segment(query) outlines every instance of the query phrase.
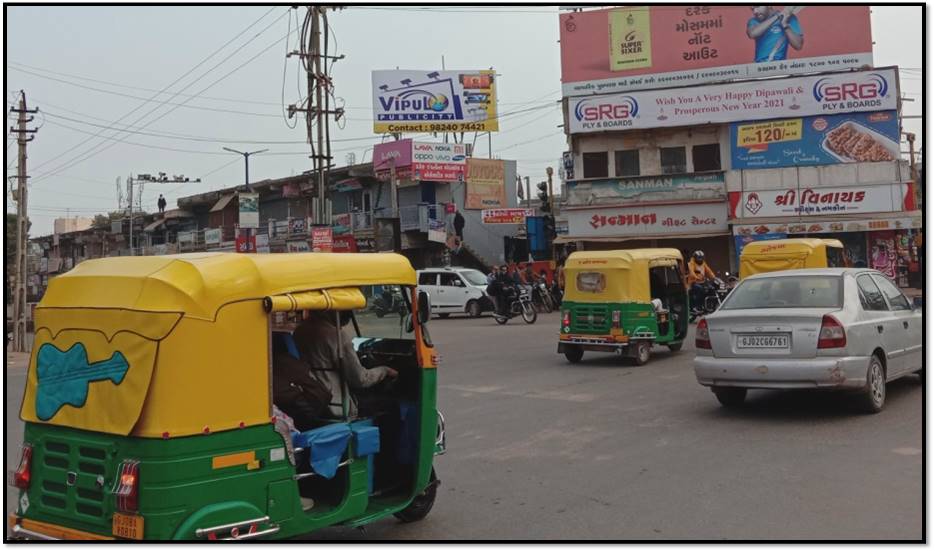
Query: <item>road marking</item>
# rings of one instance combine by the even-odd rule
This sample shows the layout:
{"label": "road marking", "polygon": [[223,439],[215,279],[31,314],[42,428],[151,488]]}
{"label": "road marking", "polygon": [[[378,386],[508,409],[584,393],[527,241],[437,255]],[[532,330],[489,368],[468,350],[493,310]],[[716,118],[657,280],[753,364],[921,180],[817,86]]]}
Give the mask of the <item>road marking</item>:
{"label": "road marking", "polygon": [[555,400],[582,403],[590,402],[594,401],[595,396],[590,394],[576,393],[568,393],[560,391],[533,391],[529,392],[517,391],[505,391],[499,386],[481,386],[459,385],[440,385],[439,388],[461,392],[472,393],[493,394],[503,396]]}
{"label": "road marking", "polygon": [[909,456],[920,455],[922,452],[922,450],[917,448],[911,447],[903,447],[901,448],[897,448],[892,450],[892,452],[901,455]]}

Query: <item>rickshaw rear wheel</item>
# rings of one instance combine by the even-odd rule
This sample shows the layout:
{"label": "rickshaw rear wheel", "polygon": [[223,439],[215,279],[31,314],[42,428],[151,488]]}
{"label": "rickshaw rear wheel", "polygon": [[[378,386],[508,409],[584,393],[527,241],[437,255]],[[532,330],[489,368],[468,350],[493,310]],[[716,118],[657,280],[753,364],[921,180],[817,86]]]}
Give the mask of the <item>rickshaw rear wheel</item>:
{"label": "rickshaw rear wheel", "polygon": [[683,345],[683,342],[679,341],[681,342],[667,344],[667,346],[671,352],[677,352],[681,350]]}
{"label": "rickshaw rear wheel", "polygon": [[639,341],[636,345],[636,349],[633,358],[636,365],[640,366],[644,365],[649,361],[651,354],[651,344],[646,341]]}
{"label": "rickshaw rear wheel", "polygon": [[579,347],[575,346],[567,346],[564,351],[564,354],[568,362],[574,364],[580,362],[583,357],[584,350]]}
{"label": "rickshaw rear wheel", "polygon": [[437,488],[439,483],[433,466],[431,473],[429,484],[425,491],[413,499],[409,506],[402,510],[394,513],[394,516],[404,523],[408,523],[418,521],[424,519],[429,513],[433,507],[437,492]]}

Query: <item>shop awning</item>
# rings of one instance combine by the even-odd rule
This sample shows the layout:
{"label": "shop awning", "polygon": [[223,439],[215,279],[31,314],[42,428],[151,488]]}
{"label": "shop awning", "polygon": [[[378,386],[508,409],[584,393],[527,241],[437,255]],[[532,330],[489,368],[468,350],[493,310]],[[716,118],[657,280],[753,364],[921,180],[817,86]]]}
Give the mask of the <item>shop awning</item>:
{"label": "shop awning", "polygon": [[599,242],[608,243],[638,240],[653,240],[706,238],[731,235],[728,231],[685,234],[642,235],[624,236],[602,236],[598,237],[588,236],[559,236],[552,241],[556,244],[571,243],[580,241],[589,242]]}
{"label": "shop awning", "polygon": [[143,232],[153,232],[165,223],[165,218],[160,218],[143,228]]}
{"label": "shop awning", "polygon": [[210,210],[209,212],[217,212],[223,210],[236,196],[232,194],[224,196],[220,198]]}

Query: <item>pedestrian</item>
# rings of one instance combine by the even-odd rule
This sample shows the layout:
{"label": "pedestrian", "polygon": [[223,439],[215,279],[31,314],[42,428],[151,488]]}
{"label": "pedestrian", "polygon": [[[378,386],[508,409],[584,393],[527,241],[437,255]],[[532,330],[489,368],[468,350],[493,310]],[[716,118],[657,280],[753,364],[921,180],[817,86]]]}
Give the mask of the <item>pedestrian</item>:
{"label": "pedestrian", "polygon": [[167,202],[163,195],[161,194],[160,194],[158,199],[157,204],[160,214],[164,214],[167,203]]}
{"label": "pedestrian", "polygon": [[453,225],[454,225],[456,235],[457,235],[463,243],[463,239],[464,241],[463,231],[465,223],[465,220],[460,211],[456,211],[454,217]]}

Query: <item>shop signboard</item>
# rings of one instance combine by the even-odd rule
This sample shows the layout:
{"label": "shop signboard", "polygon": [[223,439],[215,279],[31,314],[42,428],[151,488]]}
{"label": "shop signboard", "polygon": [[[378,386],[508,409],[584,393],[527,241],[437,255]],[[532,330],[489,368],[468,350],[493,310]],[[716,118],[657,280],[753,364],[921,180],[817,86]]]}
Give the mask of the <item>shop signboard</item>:
{"label": "shop signboard", "polygon": [[301,196],[301,186],[297,183],[288,183],[283,186],[281,191],[283,198],[296,198]]}
{"label": "shop signboard", "polygon": [[235,251],[238,253],[257,253],[256,238],[256,234],[242,227],[238,232],[235,239]]}
{"label": "shop signboard", "polygon": [[310,252],[309,242],[305,240],[296,240],[292,241],[286,241],[286,252],[290,253],[301,252]]}
{"label": "shop signboard", "polygon": [[803,234],[813,234],[874,231],[881,230],[901,230],[922,228],[922,216],[920,210],[900,216],[890,217],[858,217],[826,221],[816,221],[806,220],[802,221],[774,222],[758,224],[734,224],[733,229],[734,235],[744,236],[774,233]]}
{"label": "shop signboard", "polygon": [[256,250],[257,253],[270,253],[269,236],[265,234],[259,234],[255,236]]}
{"label": "shop signboard", "polygon": [[500,160],[468,158],[466,168],[467,173],[466,180],[466,190],[465,209],[473,209],[497,208],[506,206],[505,171],[505,162]]}
{"label": "shop signboard", "polygon": [[716,233],[728,231],[726,202],[711,202],[675,205],[652,205],[605,208],[567,211],[569,234],[575,238],[598,237],[618,237]]}
{"label": "shop signboard", "polygon": [[[333,247],[333,235],[331,227],[323,227],[320,226],[311,228],[312,252],[331,252]],[[305,250],[308,250],[307,246]]]}
{"label": "shop signboard", "polygon": [[204,229],[204,240],[206,245],[220,245],[222,238],[222,230],[219,228],[212,229]]}
{"label": "shop signboard", "polygon": [[484,209],[482,212],[482,223],[487,224],[525,224],[526,217],[535,215],[535,209],[519,208],[505,208],[501,209]]}
{"label": "shop signboard", "polygon": [[703,201],[724,200],[727,196],[723,173],[670,176],[653,176],[572,181],[566,183],[568,207],[626,203],[643,203],[669,201]]}
{"label": "shop signboard", "polygon": [[[700,84],[721,81],[852,69],[873,65],[870,11],[868,5],[779,6],[715,5],[711,6],[658,5],[625,7],[561,14],[559,22],[563,97]],[[806,37],[797,45],[790,41],[780,19],[788,22],[790,33]],[[747,32],[756,32],[760,27],[765,31],[754,38]]]}
{"label": "shop signboard", "polygon": [[914,196],[911,183],[895,183],[875,185],[839,187],[805,187],[729,193],[730,214],[731,218],[749,219],[754,218],[767,218],[787,216],[810,216],[834,214],[861,214],[879,212],[911,211],[915,209]]}
{"label": "shop signboard", "polygon": [[258,194],[254,193],[238,193],[239,217],[239,228],[259,228]]}
{"label": "shop signboard", "polygon": [[569,133],[582,133],[737,122],[751,120],[763,120],[857,112],[871,112],[897,110],[899,97],[897,74],[894,67],[874,70],[843,73],[831,73],[811,76],[760,80],[736,83],[573,98],[568,103]]}
{"label": "shop signboard", "polygon": [[362,189],[363,185],[361,181],[355,178],[349,178],[338,181],[331,186],[333,191],[338,192],[345,192],[354,191]]}
{"label": "shop signboard", "polygon": [[433,242],[442,243],[446,243],[447,237],[445,220],[430,219],[428,222],[428,240]]}
{"label": "shop signboard", "polygon": [[290,218],[289,221],[289,234],[305,234],[307,230],[306,222],[306,218]]}
{"label": "shop signboard", "polygon": [[355,239],[352,235],[333,235],[332,252],[339,253],[354,253],[358,252],[357,243]]}
{"label": "shop signboard", "polygon": [[730,125],[731,169],[751,169],[863,162],[878,162],[893,161],[900,158],[900,126],[896,110],[870,113],[855,113],[787,119],[734,123]]}
{"label": "shop signboard", "polygon": [[337,214],[333,215],[332,220],[333,225],[332,229],[333,235],[337,235],[349,233],[351,232],[351,217],[350,213],[345,213],[341,214]]}
{"label": "shop signboard", "polygon": [[562,179],[566,181],[573,180],[574,178],[574,153],[570,151],[565,151],[562,155],[561,165],[563,169],[561,173]]}
{"label": "shop signboard", "polygon": [[378,70],[372,72],[372,100],[375,133],[472,132],[490,132],[498,130],[495,70],[461,71]]}

